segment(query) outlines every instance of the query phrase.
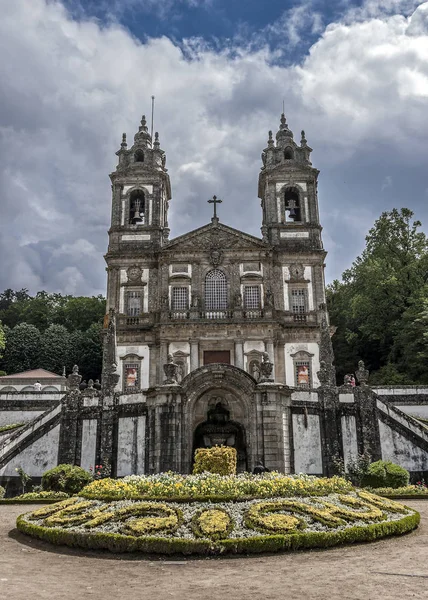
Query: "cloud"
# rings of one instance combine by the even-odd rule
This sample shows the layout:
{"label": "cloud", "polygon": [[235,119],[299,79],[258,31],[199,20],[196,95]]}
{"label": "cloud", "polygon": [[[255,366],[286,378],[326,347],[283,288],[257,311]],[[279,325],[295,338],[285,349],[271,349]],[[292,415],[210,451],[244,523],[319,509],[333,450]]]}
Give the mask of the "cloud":
{"label": "cloud", "polygon": [[[201,39],[191,39],[181,46],[164,37],[139,42],[120,24],[73,18],[59,2],[40,0],[1,0],[0,40],[3,48],[0,69],[0,180],[1,190],[0,254],[2,258],[0,287],[25,287],[86,294],[105,292],[104,253],[106,249],[111,200],[108,173],[114,169],[122,132],[135,133],[142,112],[150,110],[150,94],[156,94],[155,129],[159,129],[161,145],[166,152],[173,190],[169,221],[174,236],[208,222],[211,214],[207,201],[214,193],[224,200],[219,210],[221,221],[259,236],[261,214],[257,191],[257,179],[268,130],[277,127],[281,102],[285,96],[287,117],[296,134],[303,127],[314,150],[313,163],[320,171],[320,205],[326,240],[336,241],[328,261],[330,278],[339,276],[360,250],[367,228],[382,211],[407,203],[419,219],[428,218],[425,198],[428,124],[426,118],[428,95],[428,37],[425,27],[428,2],[411,14],[396,14],[394,10],[329,24],[300,65],[280,66],[269,48],[250,49],[241,45],[215,52]],[[394,181],[384,198],[379,195],[379,184],[394,171]],[[296,35],[303,30],[295,19]]]}

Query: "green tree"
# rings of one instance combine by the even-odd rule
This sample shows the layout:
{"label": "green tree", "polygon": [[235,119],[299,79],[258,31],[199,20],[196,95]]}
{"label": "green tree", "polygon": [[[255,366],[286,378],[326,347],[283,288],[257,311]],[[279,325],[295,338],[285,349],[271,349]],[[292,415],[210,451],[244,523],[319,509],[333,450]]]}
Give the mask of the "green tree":
{"label": "green tree", "polygon": [[74,363],[78,365],[83,378],[87,381],[90,379],[94,380],[101,377],[102,363],[102,326],[95,323],[90,326],[86,331],[81,331],[77,330],[70,335],[70,357],[71,361],[68,364],[69,369]]}
{"label": "green tree", "polygon": [[6,327],[6,344],[4,354],[2,361],[2,367],[8,374],[12,374],[39,367],[39,360],[41,340],[41,335],[39,330],[35,326],[23,323],[11,329]]}
{"label": "green tree", "polygon": [[[428,269],[428,242],[426,236],[419,229],[422,223],[413,220],[413,213],[408,208],[382,213],[366,237],[366,247],[361,256],[356,259],[350,269],[344,272],[341,283],[335,281],[328,289],[328,302],[332,323],[338,327],[333,341],[339,375],[350,369],[350,358],[354,363],[354,369],[358,359],[362,358],[372,371],[378,372],[371,378],[378,383],[401,383],[422,382],[423,373],[415,358],[421,350],[419,346],[423,343],[423,298]],[[414,320],[422,318],[415,329]]]}
{"label": "green tree", "polygon": [[64,326],[55,324],[51,324],[42,334],[41,339],[40,355],[39,366],[55,373],[61,374],[64,366],[69,366],[70,340],[70,334]]}
{"label": "green tree", "polygon": [[5,347],[5,333],[2,324],[1,320],[0,322],[0,359],[2,358],[4,349]]}

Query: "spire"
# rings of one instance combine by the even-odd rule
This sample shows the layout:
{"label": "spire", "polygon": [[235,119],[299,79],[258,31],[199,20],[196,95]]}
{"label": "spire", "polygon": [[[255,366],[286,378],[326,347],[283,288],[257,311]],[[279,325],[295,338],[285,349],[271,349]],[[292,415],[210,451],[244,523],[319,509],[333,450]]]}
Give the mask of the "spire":
{"label": "spire", "polygon": [[293,137],[293,133],[288,127],[284,113],[281,114],[280,122],[280,126],[278,131],[276,135],[276,138],[278,145],[281,145],[281,142],[289,142],[290,138],[292,139]]}
{"label": "spire", "polygon": [[135,134],[134,139],[135,143],[141,142],[144,146],[151,145],[152,138],[148,132],[148,129],[145,115],[143,115],[141,121],[141,123],[139,127],[139,131]]}
{"label": "spire", "polygon": [[307,141],[305,136],[305,132],[303,129],[301,132],[301,140],[300,144],[302,148],[303,147],[307,146]]}

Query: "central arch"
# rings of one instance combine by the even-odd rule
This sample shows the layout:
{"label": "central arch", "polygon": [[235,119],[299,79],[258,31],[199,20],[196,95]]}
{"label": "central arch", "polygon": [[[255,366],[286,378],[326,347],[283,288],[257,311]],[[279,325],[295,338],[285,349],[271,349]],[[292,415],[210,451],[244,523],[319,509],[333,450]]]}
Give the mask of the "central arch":
{"label": "central arch", "polygon": [[221,444],[236,447],[238,455],[238,469],[241,471],[253,468],[255,451],[254,444],[256,437],[255,424],[256,420],[254,394],[257,383],[248,373],[234,366],[222,364],[210,364],[199,368],[192,372],[183,379],[182,384],[185,405],[184,416],[185,461],[190,472],[192,467],[194,450],[199,447],[208,447]]}

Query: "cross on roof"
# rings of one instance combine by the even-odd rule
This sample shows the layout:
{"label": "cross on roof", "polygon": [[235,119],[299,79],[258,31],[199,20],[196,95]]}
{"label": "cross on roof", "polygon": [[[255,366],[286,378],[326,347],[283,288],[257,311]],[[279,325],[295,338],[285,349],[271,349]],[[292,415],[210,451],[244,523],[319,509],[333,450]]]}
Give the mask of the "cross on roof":
{"label": "cross on roof", "polygon": [[222,203],[222,200],[217,198],[214,194],[213,198],[207,201],[209,203],[214,204],[214,211],[213,220],[217,220],[217,213],[216,208],[217,204]]}

